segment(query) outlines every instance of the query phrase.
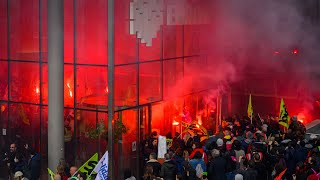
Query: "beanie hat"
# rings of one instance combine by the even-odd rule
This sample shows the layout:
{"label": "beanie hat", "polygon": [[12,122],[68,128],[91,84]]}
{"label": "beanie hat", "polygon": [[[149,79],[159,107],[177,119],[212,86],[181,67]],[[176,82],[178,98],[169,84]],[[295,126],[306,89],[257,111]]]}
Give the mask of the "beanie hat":
{"label": "beanie hat", "polygon": [[224,143],[222,139],[220,137],[216,142],[217,146],[219,147],[223,146]]}
{"label": "beanie hat", "polygon": [[236,174],[235,176],[235,180],[243,180],[243,175],[239,174]]}

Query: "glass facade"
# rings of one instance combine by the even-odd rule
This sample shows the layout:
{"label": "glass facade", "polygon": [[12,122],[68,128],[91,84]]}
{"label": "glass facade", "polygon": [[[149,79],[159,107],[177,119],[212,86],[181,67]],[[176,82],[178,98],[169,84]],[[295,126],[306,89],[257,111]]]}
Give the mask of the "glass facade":
{"label": "glass facade", "polygon": [[[132,150],[132,143],[138,143],[149,135],[151,131],[157,131],[162,135],[176,131],[181,131],[181,127],[173,126],[173,121],[180,121],[183,108],[188,107],[194,119],[200,114],[210,121],[209,112],[213,112],[206,101],[210,88],[202,83],[197,83],[196,72],[201,72],[202,68],[208,66],[206,35],[207,25],[193,24],[160,25],[150,47],[135,35],[130,35],[130,0],[115,1],[115,89],[114,93],[115,105],[115,117],[121,120],[128,129],[127,133],[122,136],[122,143],[115,146],[116,160],[125,168],[131,168],[138,174],[139,148]],[[48,87],[47,28],[47,0],[0,0],[0,107],[0,128],[4,130],[1,137],[2,144],[14,141],[31,143],[42,155],[45,165],[48,151],[47,147],[48,117]],[[80,165],[96,152],[101,155],[106,151],[107,141],[103,137],[94,139],[87,134],[102,122],[107,126],[108,69],[107,64],[107,0],[64,0],[64,82],[65,134],[66,160],[72,164]],[[212,125],[209,129],[215,129]],[[125,158],[126,163],[122,163]]]}

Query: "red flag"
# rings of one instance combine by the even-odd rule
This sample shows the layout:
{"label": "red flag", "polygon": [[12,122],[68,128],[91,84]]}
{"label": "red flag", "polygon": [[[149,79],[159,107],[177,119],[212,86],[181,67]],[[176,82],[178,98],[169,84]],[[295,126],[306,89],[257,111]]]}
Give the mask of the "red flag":
{"label": "red flag", "polygon": [[286,169],[280,173],[276,178],[273,179],[275,180],[281,180],[282,178],[282,177],[286,171],[288,169]]}

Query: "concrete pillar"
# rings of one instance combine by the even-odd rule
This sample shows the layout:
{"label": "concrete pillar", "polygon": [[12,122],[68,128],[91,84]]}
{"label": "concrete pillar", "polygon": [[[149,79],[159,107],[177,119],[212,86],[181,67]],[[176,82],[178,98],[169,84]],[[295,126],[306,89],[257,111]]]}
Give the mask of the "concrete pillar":
{"label": "concrete pillar", "polygon": [[63,0],[49,0],[48,3],[48,70],[48,135],[48,165],[51,170],[56,171],[56,168],[60,159],[64,157],[64,45],[63,41],[64,37],[64,20],[63,16],[64,12]]}
{"label": "concrete pillar", "polygon": [[114,32],[115,34],[114,27],[114,16],[114,0],[108,0],[108,152],[109,158],[108,173],[109,179],[115,179],[114,167],[113,150],[114,141],[113,140],[113,131],[112,122],[114,111],[114,45],[115,47],[114,40]]}

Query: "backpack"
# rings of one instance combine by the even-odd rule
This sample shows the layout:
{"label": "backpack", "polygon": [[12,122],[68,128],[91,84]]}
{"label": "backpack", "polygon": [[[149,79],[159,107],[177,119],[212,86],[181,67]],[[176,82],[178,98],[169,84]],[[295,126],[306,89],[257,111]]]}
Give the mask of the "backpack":
{"label": "backpack", "polygon": [[197,165],[195,171],[196,169],[196,175],[198,178],[202,178],[203,172],[204,172],[202,167],[200,163],[198,164]]}

